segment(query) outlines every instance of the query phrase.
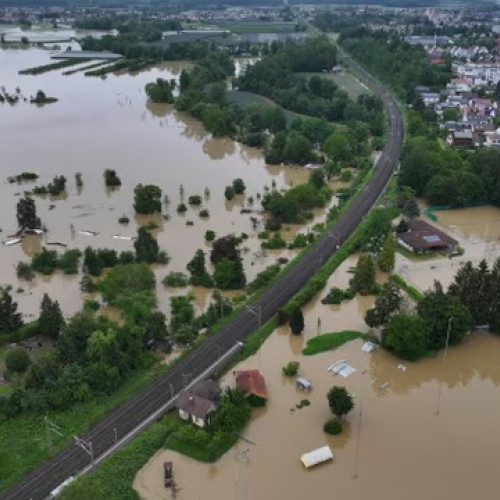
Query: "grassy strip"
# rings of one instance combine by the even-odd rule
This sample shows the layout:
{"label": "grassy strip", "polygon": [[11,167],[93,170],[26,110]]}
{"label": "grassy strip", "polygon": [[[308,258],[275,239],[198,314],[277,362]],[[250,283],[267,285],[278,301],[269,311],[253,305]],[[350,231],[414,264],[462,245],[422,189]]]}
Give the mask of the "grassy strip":
{"label": "grassy strip", "polygon": [[378,342],[378,340],[372,335],[354,331],[346,330],[341,332],[328,333],[309,339],[306,346],[302,351],[302,355],[313,355],[322,352],[338,348],[345,343],[355,339],[360,338],[366,341]]}
{"label": "grassy strip", "polygon": [[401,275],[396,274],[392,275],[393,279],[397,286],[403,290],[411,297],[418,302],[424,298],[424,293],[423,293],[415,287],[409,285]]}
{"label": "grassy strip", "polygon": [[62,75],[68,76],[79,72],[88,71],[88,70],[97,68],[111,63],[107,60],[105,61],[101,61],[79,68],[63,72]]}
{"label": "grassy strip", "polygon": [[26,474],[61,450],[73,441],[73,435],[77,435],[88,429],[93,423],[107,414],[119,405],[145,388],[156,377],[158,369],[148,369],[138,373],[125,384],[112,396],[105,396],[74,407],[66,411],[53,412],[48,415],[52,422],[60,426],[63,437],[52,435],[53,443],[53,451],[49,452],[46,445],[45,436],[45,426],[42,415],[24,414],[2,421],[0,427],[0,441],[2,445],[0,452],[0,460],[2,472],[0,479],[0,491],[7,489],[21,480]]}
{"label": "grassy strip", "polygon": [[68,59],[58,62],[49,64],[25,69],[18,72],[21,75],[37,75],[67,67],[83,63],[90,59]]}
{"label": "grassy strip", "polygon": [[396,249],[396,251],[405,257],[411,260],[416,260],[423,261],[438,258],[441,254],[434,252],[422,254],[415,253],[405,248],[398,245]]}
{"label": "grassy strip", "polygon": [[164,419],[151,425],[146,432],[142,433],[127,445],[119,450],[90,474],[80,478],[69,486],[57,497],[61,500],[87,500],[91,498],[95,500],[136,500],[140,497],[132,488],[132,484],[137,471],[142,468],[155,452],[164,446],[169,438],[177,428],[172,419]]}

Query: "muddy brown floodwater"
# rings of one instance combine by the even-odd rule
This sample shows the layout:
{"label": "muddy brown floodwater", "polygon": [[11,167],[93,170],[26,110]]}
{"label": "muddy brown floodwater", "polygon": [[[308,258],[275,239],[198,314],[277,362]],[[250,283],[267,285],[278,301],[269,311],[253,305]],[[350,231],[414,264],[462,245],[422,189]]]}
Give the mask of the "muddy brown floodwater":
{"label": "muddy brown floodwater", "polygon": [[[254,409],[251,420],[241,434],[254,444],[242,441],[214,464],[204,464],[168,450],[159,450],[136,475],[133,486],[143,500],[169,500],[172,493],[163,486],[163,461],[173,460],[178,500],[257,500],[286,499],[290,500],[343,498],[347,500],[384,500],[391,499],[418,500],[422,498],[467,500],[471,498],[498,499],[497,463],[500,459],[500,437],[496,431],[500,412],[499,384],[500,380],[500,337],[472,333],[461,346],[451,348],[446,358],[441,355],[415,363],[405,363],[406,371],[397,368],[401,361],[379,348],[369,355],[361,351],[362,341],[353,341],[336,350],[306,357],[300,353],[307,339],[316,334],[317,316],[322,318],[321,332],[350,328],[367,329],[360,318],[373,302],[373,297],[356,299],[337,307],[320,305],[326,289],[306,308],[306,326],[303,337],[291,335],[286,327],[279,328],[267,339],[257,354],[237,365],[235,369],[259,369],[266,379],[269,400],[266,408]],[[355,408],[345,419],[343,434],[329,437],[322,430],[323,423],[331,417],[325,393],[334,385],[346,386],[354,396]],[[300,461],[301,454],[326,444],[334,450],[334,461],[305,471]],[[297,390],[293,379],[282,377],[281,367],[291,360],[300,361],[300,374],[314,382],[313,390],[307,393]],[[331,362],[345,358],[357,371],[345,380],[326,371]],[[334,273],[328,286],[345,286],[349,279],[348,268],[356,262],[353,256]],[[233,373],[227,373],[221,381],[222,387],[233,385]],[[305,398],[310,399],[310,406],[298,410],[295,405]]]}
{"label": "muddy brown floodwater", "polygon": [[430,223],[456,239],[464,250],[464,255],[450,259],[442,254],[426,260],[410,258],[398,254],[396,261],[396,272],[403,275],[409,283],[424,291],[432,287],[434,280],[439,280],[446,288],[452,282],[457,271],[462,264],[470,260],[476,266],[483,258],[491,266],[500,255],[500,208],[493,206],[483,206],[470,208],[438,211],[434,213],[439,220],[435,221],[427,219]]}
{"label": "muddy brown floodwater", "polygon": [[[84,297],[79,290],[80,276],[67,276],[57,273],[49,277],[37,276],[31,285],[16,279],[15,268],[18,261],[27,260],[50,240],[68,244],[68,248],[105,247],[119,251],[134,249],[132,240],[112,239],[112,235],[135,236],[138,226],[153,222],[158,225],[157,236],[159,244],[172,257],[169,265],[155,267],[159,308],[168,313],[169,296],[187,291],[165,289],[160,281],[169,271],[183,271],[197,248],[209,251],[211,246],[204,242],[204,232],[210,228],[220,235],[248,233],[249,237],[242,245],[245,270],[250,282],[262,268],[274,263],[277,257],[294,257],[298,251],[289,250],[261,252],[257,231],[253,229],[250,215],[261,220],[260,203],[256,200],[253,214],[240,214],[241,207],[248,207],[247,197],[261,194],[274,183],[280,189],[306,181],[310,172],[302,167],[266,166],[260,151],[243,146],[227,138],[213,138],[199,122],[169,106],[148,102],[144,90],[145,84],[158,78],[178,78],[182,69],[190,66],[182,62],[165,63],[138,74],[121,73],[100,78],[85,77],[82,72],[64,76],[61,70],[34,76],[17,74],[20,69],[50,63],[50,52],[42,49],[17,50],[0,50],[0,84],[12,93],[19,86],[23,95],[29,97],[39,89],[59,99],[58,103],[39,107],[21,101],[15,106],[0,104],[0,134],[1,140],[0,177],[0,239],[4,241],[16,230],[16,204],[23,191],[50,182],[55,175],[65,175],[67,179],[67,196],[55,200],[48,197],[35,197],[38,214],[49,230],[45,240],[38,236],[26,237],[19,246],[0,246],[0,284],[12,284],[15,290],[21,286],[25,291],[14,295],[27,318],[37,315],[42,294],[47,293],[59,301],[64,314],[68,316],[79,310]],[[161,216],[135,216],[133,208],[133,190],[138,183],[159,185],[171,201],[163,210],[170,217],[167,221]],[[211,192],[201,207],[209,210],[209,219],[199,218],[199,208],[190,207],[182,216],[176,212],[182,184],[186,198],[195,194],[203,196],[206,187]],[[246,193],[227,203],[224,197],[224,187],[240,176],[247,186]],[[115,169],[122,180],[122,186],[115,190],[105,189],[102,172],[108,168]],[[36,183],[8,184],[6,178],[29,170],[41,175]],[[206,291],[194,290],[197,306],[202,307],[210,299]],[[319,210],[304,230],[325,218],[326,210]],[[82,172],[83,188],[76,188],[74,174]],[[128,226],[119,225],[118,218],[124,214],[130,218]],[[291,227],[285,233],[288,238],[301,228]],[[89,230],[97,232],[95,237],[79,233]],[[248,61],[237,61],[237,67],[240,71]]]}

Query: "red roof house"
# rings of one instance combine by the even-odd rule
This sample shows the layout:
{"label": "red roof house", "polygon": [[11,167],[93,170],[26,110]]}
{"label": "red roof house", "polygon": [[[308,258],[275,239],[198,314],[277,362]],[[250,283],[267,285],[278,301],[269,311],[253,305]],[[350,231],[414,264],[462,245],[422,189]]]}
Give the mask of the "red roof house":
{"label": "red roof house", "polygon": [[253,369],[255,370],[245,370],[233,372],[236,378],[236,387],[242,389],[247,396],[247,398],[252,406],[262,406],[266,403],[268,396],[264,378],[260,373],[259,370]]}

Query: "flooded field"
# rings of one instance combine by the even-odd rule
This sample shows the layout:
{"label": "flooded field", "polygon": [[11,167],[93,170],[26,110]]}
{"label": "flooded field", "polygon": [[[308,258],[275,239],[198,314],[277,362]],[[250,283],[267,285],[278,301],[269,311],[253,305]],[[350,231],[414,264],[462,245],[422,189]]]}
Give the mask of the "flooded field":
{"label": "flooded field", "polygon": [[[123,73],[102,78],[89,78],[80,73],[64,76],[60,70],[36,76],[18,75],[18,70],[49,63],[50,52],[39,49],[23,50],[0,50],[1,84],[12,93],[17,86],[27,98],[39,89],[59,99],[58,103],[39,107],[21,101],[16,106],[0,105],[0,132],[2,139],[2,156],[0,167],[0,240],[17,231],[16,204],[23,191],[50,182],[56,174],[67,177],[67,195],[59,199],[35,196],[38,214],[49,230],[45,241],[39,236],[27,237],[17,246],[0,246],[1,283],[24,288],[24,293],[15,294],[20,310],[29,315],[37,314],[41,297],[45,292],[60,302],[63,312],[67,316],[80,309],[82,298],[79,289],[80,276],[67,276],[57,273],[50,277],[38,276],[30,286],[15,277],[15,266],[19,260],[27,260],[48,241],[66,242],[68,248],[103,247],[127,250],[133,249],[133,241],[111,238],[115,235],[134,237],[138,226],[154,222],[159,226],[155,233],[161,248],[166,250],[171,258],[170,265],[154,268],[159,282],[170,271],[183,271],[197,248],[210,250],[204,239],[205,230],[212,229],[219,235],[248,233],[249,237],[241,246],[248,281],[252,280],[258,272],[275,261],[278,256],[293,257],[298,251],[277,251],[261,252],[257,232],[263,228],[261,223],[254,230],[250,216],[261,219],[259,202],[250,207],[246,198],[263,192],[274,184],[279,189],[306,181],[310,171],[299,167],[266,166],[260,151],[243,146],[229,139],[216,139],[206,132],[200,123],[166,105],[149,103],[144,92],[145,84],[158,78],[177,78],[188,63],[166,63],[134,75]],[[159,185],[170,202],[163,210],[168,220],[161,216],[135,216],[133,208],[133,190],[138,183]],[[210,193],[201,207],[209,210],[210,218],[199,218],[199,208],[189,207],[185,214],[179,215],[175,209],[181,200],[181,184],[186,202],[190,195]],[[224,187],[240,176],[247,186],[246,195],[240,195],[230,202],[224,199]],[[106,189],[102,175],[106,168],[116,169],[123,185],[115,190]],[[9,184],[6,178],[29,170],[41,176],[35,183]],[[167,312],[170,293],[185,293],[168,291],[158,283],[159,308]],[[324,219],[325,210],[317,211],[309,227]],[[82,173],[83,188],[76,188],[75,173]],[[124,214],[132,221],[126,226],[120,225],[117,220]],[[254,208],[255,214],[240,214],[241,207]],[[289,237],[300,229],[292,226],[283,234]],[[79,232],[90,230],[99,233],[94,237]],[[245,66],[246,61],[237,61],[238,71]],[[200,293],[204,298],[196,301],[201,306],[207,293]]]}
{"label": "flooded field", "polygon": [[[159,450],[137,474],[133,486],[143,500],[169,500],[173,495],[163,486],[163,461],[173,461],[176,484],[180,489],[176,496],[180,500],[261,499],[284,498],[295,500],[310,498],[326,500],[338,495],[348,500],[372,499],[377,500],[393,499],[418,500],[422,498],[467,500],[481,492],[481,498],[496,498],[497,486],[496,462],[500,459],[500,439],[496,432],[500,409],[498,394],[500,382],[500,337],[483,334],[471,334],[463,344],[435,357],[399,366],[401,361],[379,348],[369,355],[361,351],[362,341],[353,341],[335,350],[305,357],[301,353],[308,339],[320,333],[350,329],[369,331],[363,320],[366,310],[373,305],[374,297],[357,297],[338,306],[324,306],[320,301],[331,286],[346,288],[358,256],[350,256],[331,277],[327,285],[304,310],[306,328],[301,336],[291,335],[287,326],[280,327],[265,341],[257,354],[237,365],[234,369],[259,369],[265,378],[269,397],[267,408],[253,409],[251,421],[241,434],[253,444],[243,440],[214,464],[204,464],[168,450]],[[355,408],[345,419],[343,434],[329,437],[322,430],[323,423],[331,417],[325,393],[334,385],[345,386],[354,396]],[[305,471],[300,461],[301,454],[327,444],[335,453],[334,461]],[[281,367],[293,360],[300,361],[300,374],[313,382],[313,391],[304,392],[296,388],[293,378],[283,377]],[[357,371],[346,379],[326,372],[330,363],[345,358]],[[221,379],[221,387],[235,385],[231,371]],[[296,405],[305,397],[311,402],[310,406],[297,410]],[[378,282],[387,278],[381,273]]]}
{"label": "flooded field", "polygon": [[[159,450],[138,473],[133,486],[144,500],[171,499],[171,493],[164,488],[162,467],[165,460],[173,460],[175,479],[180,490],[176,497],[181,500],[260,499],[282,498],[301,500],[305,498],[330,499],[333,492],[348,500],[371,498],[375,500],[394,499],[417,500],[425,496],[435,499],[452,498],[462,500],[476,497],[479,490],[481,498],[496,498],[497,486],[496,464],[500,457],[500,439],[496,432],[500,409],[498,401],[500,337],[480,334],[471,335],[461,346],[452,348],[445,361],[442,356],[408,364],[405,372],[397,368],[400,361],[379,348],[369,355],[360,351],[362,341],[354,341],[334,351],[307,357],[300,354],[305,338],[290,335],[286,328],[276,331],[263,345],[259,353],[238,365],[235,369],[259,369],[266,379],[269,401],[266,408],[254,410],[251,421],[242,434],[254,444],[242,441],[214,464],[203,464],[168,450]],[[322,424],[331,417],[325,395],[332,385],[345,385],[355,396],[355,409],[346,417],[343,434],[333,437],[323,433]],[[334,461],[306,471],[300,462],[301,454],[326,444],[330,445],[335,455]],[[306,394],[296,388],[293,380],[281,376],[281,367],[291,360],[301,361],[300,374],[313,381],[314,389]],[[346,359],[357,371],[347,379],[327,373],[327,367],[338,359]],[[294,407],[304,398],[310,399],[311,406],[300,409]],[[233,385],[233,375],[229,372],[222,381],[222,386]],[[333,320],[339,329],[347,325],[344,318]],[[305,337],[315,333],[308,328]],[[385,389],[379,388],[386,383],[390,385]]]}

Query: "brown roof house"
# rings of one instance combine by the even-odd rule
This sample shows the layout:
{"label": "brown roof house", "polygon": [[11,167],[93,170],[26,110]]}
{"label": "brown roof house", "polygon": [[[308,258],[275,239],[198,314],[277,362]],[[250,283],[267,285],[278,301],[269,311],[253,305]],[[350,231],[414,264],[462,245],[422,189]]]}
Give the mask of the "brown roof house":
{"label": "brown roof house", "polygon": [[180,394],[175,403],[178,410],[179,416],[182,420],[190,421],[198,427],[203,428],[210,423],[211,417],[216,410],[216,403],[221,391],[217,384],[211,380],[207,380],[197,384],[190,389]]}
{"label": "brown roof house", "polygon": [[268,396],[264,378],[260,373],[259,370],[253,369],[255,370],[245,370],[233,372],[236,378],[236,387],[244,391],[251,406],[263,406],[267,403]]}
{"label": "brown roof house", "polygon": [[409,220],[409,231],[397,234],[397,242],[403,247],[413,252],[422,254],[437,251],[446,251],[451,252],[455,250],[458,243],[457,241],[438,229],[424,221],[419,219]]}

